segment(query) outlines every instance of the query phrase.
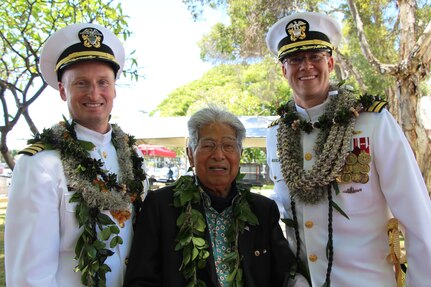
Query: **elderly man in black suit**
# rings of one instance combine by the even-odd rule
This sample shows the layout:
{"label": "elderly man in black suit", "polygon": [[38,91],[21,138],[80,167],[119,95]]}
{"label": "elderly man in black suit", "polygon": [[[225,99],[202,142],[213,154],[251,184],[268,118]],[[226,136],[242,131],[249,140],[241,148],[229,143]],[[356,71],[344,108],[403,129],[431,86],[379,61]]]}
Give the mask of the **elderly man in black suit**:
{"label": "elderly man in black suit", "polygon": [[274,201],[258,194],[251,193],[250,189],[236,182],[239,171],[242,146],[246,131],[240,120],[233,114],[215,106],[210,106],[195,113],[188,122],[189,140],[187,151],[190,164],[194,169],[195,176],[183,176],[172,185],[149,193],[144,201],[143,210],[139,218],[126,273],[125,286],[161,286],[168,287],[201,286],[211,287],[228,286],[272,287],[283,286],[309,286],[306,280],[299,273],[294,276],[296,267],[293,255],[279,225],[279,211]]}

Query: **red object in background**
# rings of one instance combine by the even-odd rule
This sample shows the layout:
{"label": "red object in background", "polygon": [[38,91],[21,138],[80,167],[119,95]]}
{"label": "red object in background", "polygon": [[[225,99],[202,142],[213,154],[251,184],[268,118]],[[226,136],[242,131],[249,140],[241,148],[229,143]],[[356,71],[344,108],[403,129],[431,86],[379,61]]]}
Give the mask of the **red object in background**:
{"label": "red object in background", "polygon": [[138,145],[138,147],[144,155],[151,156],[160,157],[164,157],[175,158],[176,156],[176,152],[166,148],[162,146],[157,145],[141,144],[142,145]]}

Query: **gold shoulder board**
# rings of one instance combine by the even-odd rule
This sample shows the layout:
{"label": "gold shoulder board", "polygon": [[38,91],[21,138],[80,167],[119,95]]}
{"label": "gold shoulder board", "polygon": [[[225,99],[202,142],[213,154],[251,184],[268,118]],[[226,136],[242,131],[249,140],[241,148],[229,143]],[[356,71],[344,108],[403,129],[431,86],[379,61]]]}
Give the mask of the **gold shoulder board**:
{"label": "gold shoulder board", "polygon": [[18,154],[23,154],[31,156],[34,155],[39,152],[44,150],[45,148],[44,144],[40,142],[37,142],[18,152]]}
{"label": "gold shoulder board", "polygon": [[267,127],[269,128],[279,124],[280,118],[277,119],[270,123],[271,124]]}
{"label": "gold shoulder board", "polygon": [[388,104],[388,102],[386,101],[374,101],[371,106],[366,109],[365,111],[370,112],[376,112],[378,113],[382,111]]}

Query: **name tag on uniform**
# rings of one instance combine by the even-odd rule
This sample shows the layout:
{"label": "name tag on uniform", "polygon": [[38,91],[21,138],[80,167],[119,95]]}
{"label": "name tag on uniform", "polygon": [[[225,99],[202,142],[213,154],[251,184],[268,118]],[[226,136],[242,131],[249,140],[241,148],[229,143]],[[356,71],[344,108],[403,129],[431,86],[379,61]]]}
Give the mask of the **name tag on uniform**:
{"label": "name tag on uniform", "polygon": [[279,159],[278,158],[275,158],[271,159],[271,162],[279,162]]}

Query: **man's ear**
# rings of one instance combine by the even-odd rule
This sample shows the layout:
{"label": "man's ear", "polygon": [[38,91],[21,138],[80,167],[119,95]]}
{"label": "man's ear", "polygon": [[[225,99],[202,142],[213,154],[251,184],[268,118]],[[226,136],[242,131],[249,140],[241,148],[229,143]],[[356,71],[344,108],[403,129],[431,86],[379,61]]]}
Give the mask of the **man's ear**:
{"label": "man's ear", "polygon": [[285,64],[282,63],[281,66],[283,77],[287,79],[286,74],[286,69]]}
{"label": "man's ear", "polygon": [[194,167],[193,151],[188,147],[186,147],[186,151],[188,158],[190,166],[190,167]]}
{"label": "man's ear", "polygon": [[334,68],[335,65],[333,56],[331,55],[328,59],[328,68],[329,72],[331,72],[335,69]]}
{"label": "man's ear", "polygon": [[63,101],[67,101],[67,98],[65,88],[62,82],[58,82],[60,96]]}

